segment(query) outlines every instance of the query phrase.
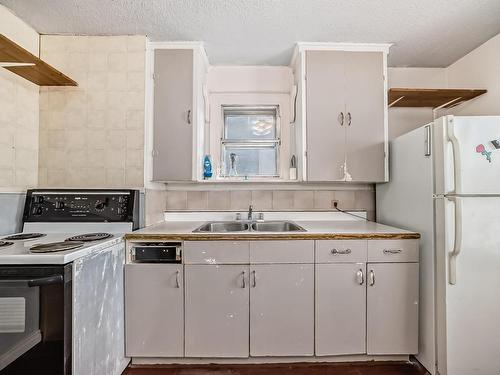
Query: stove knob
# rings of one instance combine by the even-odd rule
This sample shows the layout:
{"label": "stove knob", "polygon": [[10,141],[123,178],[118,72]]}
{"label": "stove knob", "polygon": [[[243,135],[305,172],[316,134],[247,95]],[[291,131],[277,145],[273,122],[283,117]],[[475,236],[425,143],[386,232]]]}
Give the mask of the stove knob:
{"label": "stove knob", "polygon": [[97,211],[102,211],[107,205],[107,200],[101,201],[102,200],[98,200],[95,202],[95,206],[94,206]]}
{"label": "stove knob", "polygon": [[44,202],[44,197],[40,195],[35,195],[33,198],[34,203],[41,204]]}
{"label": "stove knob", "polygon": [[41,207],[35,207],[33,211],[33,214],[36,215],[42,215],[43,211],[43,208]]}
{"label": "stove knob", "polygon": [[64,202],[60,201],[56,201],[55,204],[55,209],[63,209],[64,207]]}
{"label": "stove knob", "polygon": [[117,213],[118,215],[122,215],[124,212],[123,208],[119,207],[117,209]]}

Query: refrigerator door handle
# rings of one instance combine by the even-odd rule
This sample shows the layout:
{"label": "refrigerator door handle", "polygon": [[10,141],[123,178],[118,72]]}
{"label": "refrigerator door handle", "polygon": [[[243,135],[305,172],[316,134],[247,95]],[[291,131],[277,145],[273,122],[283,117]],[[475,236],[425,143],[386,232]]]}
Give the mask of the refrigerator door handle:
{"label": "refrigerator door handle", "polygon": [[425,128],[425,141],[424,139],[425,149],[424,156],[429,157],[427,156],[431,156],[431,125],[426,125]]}
{"label": "refrigerator door handle", "polygon": [[461,175],[461,168],[460,147],[459,142],[454,132],[453,122],[451,120],[448,124],[448,137],[452,145],[453,159],[454,169],[453,167],[454,175],[454,184],[453,191],[448,192],[448,194],[459,194],[462,192],[461,183],[462,180]]}
{"label": "refrigerator door handle", "polygon": [[453,250],[449,254],[449,282],[452,286],[456,284],[457,276],[456,266],[457,258],[461,251],[462,245],[462,198],[455,196],[450,196],[446,198],[453,202],[455,207],[454,226],[454,234],[455,232]]}

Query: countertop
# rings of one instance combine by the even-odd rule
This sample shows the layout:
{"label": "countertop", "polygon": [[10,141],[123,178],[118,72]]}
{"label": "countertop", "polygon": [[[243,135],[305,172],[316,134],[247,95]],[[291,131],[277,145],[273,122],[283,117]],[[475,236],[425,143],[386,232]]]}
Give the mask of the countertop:
{"label": "countertop", "polygon": [[288,239],[304,240],[309,239],[410,239],[419,239],[421,234],[365,220],[331,220],[297,221],[291,220],[305,229],[307,232],[258,232],[254,231],[248,232],[214,233],[193,233],[194,230],[206,222],[204,221],[167,221],[141,229],[125,235],[125,240],[149,240],[170,241],[193,240],[251,240]]}

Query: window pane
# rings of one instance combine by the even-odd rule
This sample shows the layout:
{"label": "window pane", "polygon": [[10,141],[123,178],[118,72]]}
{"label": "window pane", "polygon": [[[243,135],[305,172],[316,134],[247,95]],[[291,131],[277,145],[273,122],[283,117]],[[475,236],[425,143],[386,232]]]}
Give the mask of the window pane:
{"label": "window pane", "polygon": [[246,140],[273,139],[277,138],[276,133],[276,117],[268,111],[262,114],[245,114],[231,113],[231,111],[225,111],[225,139],[237,140],[248,139]]}
{"label": "window pane", "polygon": [[223,148],[224,168],[223,172],[225,176],[277,176],[277,153],[275,145],[250,146],[234,145],[225,145]]}

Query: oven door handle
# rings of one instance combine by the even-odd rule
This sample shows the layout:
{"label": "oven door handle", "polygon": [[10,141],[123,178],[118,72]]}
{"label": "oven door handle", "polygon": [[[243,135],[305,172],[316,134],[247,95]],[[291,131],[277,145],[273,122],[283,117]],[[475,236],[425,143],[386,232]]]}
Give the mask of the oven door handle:
{"label": "oven door handle", "polygon": [[28,280],[27,283],[29,287],[36,287],[63,283],[63,276],[61,275],[53,275],[55,276],[51,276],[42,278]]}

